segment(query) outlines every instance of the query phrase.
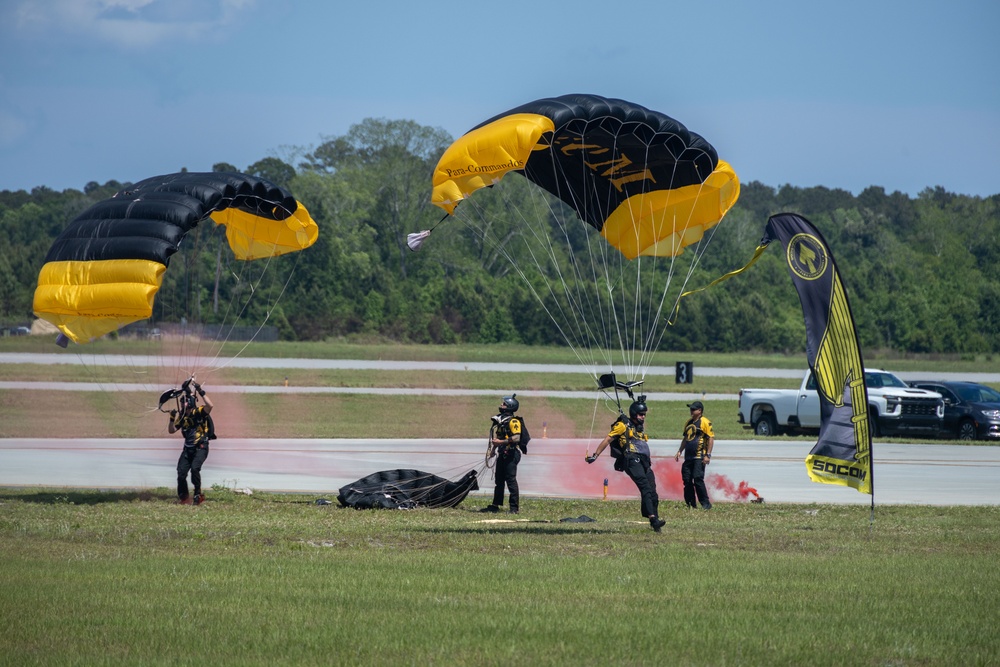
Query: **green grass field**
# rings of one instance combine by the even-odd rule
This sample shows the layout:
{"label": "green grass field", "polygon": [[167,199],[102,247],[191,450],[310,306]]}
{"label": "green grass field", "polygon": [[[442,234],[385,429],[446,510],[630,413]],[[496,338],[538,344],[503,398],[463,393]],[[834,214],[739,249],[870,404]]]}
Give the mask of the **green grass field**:
{"label": "green grass field", "polygon": [[[868,508],[815,505],[720,504],[710,512],[660,506],[668,526],[657,535],[638,516],[638,501],[607,502],[525,499],[518,522],[486,523],[470,506],[447,510],[358,511],[314,504],[314,497],[260,494],[249,497],[216,488],[202,507],[173,505],[170,491],[114,493],[37,490],[0,491],[0,664],[7,665],[396,665],[991,665],[1000,662],[1000,643],[994,626],[1000,614],[1000,509],[993,507],[880,507],[871,526]],[[582,514],[597,519],[592,523],[559,522]]]}

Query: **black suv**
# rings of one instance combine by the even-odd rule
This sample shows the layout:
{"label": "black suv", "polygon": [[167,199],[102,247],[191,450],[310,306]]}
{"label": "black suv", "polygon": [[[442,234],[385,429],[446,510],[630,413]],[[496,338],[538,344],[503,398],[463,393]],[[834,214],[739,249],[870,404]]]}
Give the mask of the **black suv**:
{"label": "black suv", "polygon": [[991,439],[1000,439],[1000,392],[984,385],[970,382],[946,381],[918,381],[908,382],[913,387],[938,392],[943,396],[945,412],[943,430],[944,434],[955,436],[960,440]]}

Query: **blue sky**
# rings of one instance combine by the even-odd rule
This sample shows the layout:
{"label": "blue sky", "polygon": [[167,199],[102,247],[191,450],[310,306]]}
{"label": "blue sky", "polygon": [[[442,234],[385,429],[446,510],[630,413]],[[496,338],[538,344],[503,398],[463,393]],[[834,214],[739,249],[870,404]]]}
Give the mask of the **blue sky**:
{"label": "blue sky", "polygon": [[411,120],[459,135],[486,118],[533,99],[578,91],[618,97],[667,113],[708,139],[746,182],[841,188],[857,193],[873,185],[915,196],[926,187],[940,186],[957,193],[984,196],[1000,193],[1000,2],[963,0],[713,1],[673,1],[509,0],[491,3],[400,0],[5,0],[0,5],[0,189],[83,188],[89,181],[133,181],[186,168],[202,172],[223,161],[243,169],[266,156],[290,158],[370,117]]}

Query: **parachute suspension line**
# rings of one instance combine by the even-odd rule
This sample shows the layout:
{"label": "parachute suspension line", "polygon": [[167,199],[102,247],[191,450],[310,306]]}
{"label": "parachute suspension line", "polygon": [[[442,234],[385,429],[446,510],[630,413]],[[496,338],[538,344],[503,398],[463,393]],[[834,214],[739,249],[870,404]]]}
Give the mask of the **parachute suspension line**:
{"label": "parachute suspension line", "polygon": [[[175,290],[161,290],[157,297],[157,303],[162,319],[173,319],[182,322],[179,350],[172,354],[157,355],[162,373],[179,383],[181,379],[196,376],[204,383],[206,375],[226,367],[256,339],[270,319],[273,308],[288,287],[300,258],[295,252],[291,268],[284,277],[274,270],[273,262],[288,261],[274,254],[275,244],[257,260],[239,260],[226,250],[228,233],[207,214],[182,241],[181,253],[186,275],[180,280],[194,280],[198,286],[202,283],[192,274],[198,257],[202,256],[212,240],[218,241],[218,250],[210,253],[214,260],[214,288],[207,299],[208,313],[202,313],[200,292],[196,297],[197,309],[174,300]],[[225,349],[232,341],[237,328],[250,312],[251,302],[258,302],[267,295],[274,295],[271,303],[264,310],[261,321],[235,354],[229,355]],[[256,238],[256,226],[245,230],[249,237]],[[266,225],[266,221],[254,219],[254,225]],[[229,276],[230,280],[220,282],[220,276]],[[270,211],[264,211],[263,219],[270,215]],[[220,292],[225,303],[219,305]],[[206,320],[215,324],[206,325]]]}
{"label": "parachute suspension line", "polygon": [[[673,318],[664,319],[664,309],[675,269],[675,259],[680,253],[671,256],[671,263],[667,281],[658,304],[650,329],[655,335],[648,348],[648,358],[651,362],[652,357],[659,348],[669,326],[673,325]],[[723,220],[719,220],[716,224],[712,225],[707,237],[702,236],[694,246],[691,255],[692,259],[689,263],[671,310],[675,315],[679,306],[680,299],[690,293],[684,291],[691,279],[700,262],[722,224]],[[694,214],[693,206],[689,211],[684,227],[687,228]],[[698,187],[699,198],[706,187],[704,180]],[[678,228],[675,220],[674,229]]]}
{"label": "parachute suspension line", "polygon": [[[254,260],[244,260],[228,259],[228,273],[233,276],[235,288],[231,290],[220,324],[216,329],[210,356],[212,369],[219,370],[230,365],[235,358],[242,355],[250,344],[255,341],[270,319],[272,311],[286,290],[299,260],[298,253],[294,253],[291,269],[282,277],[272,269],[272,264],[283,262],[274,251],[278,246],[275,242],[266,255],[262,264]],[[234,354],[227,354],[225,363],[218,363],[225,349],[232,341],[234,333],[249,311],[251,304],[260,295],[272,295],[271,303],[265,305],[263,316],[256,328]],[[234,270],[231,264],[235,261],[239,261],[239,270]],[[249,235],[257,239],[256,226]],[[263,221],[255,219],[255,225],[264,225]]]}
{"label": "parachute suspension line", "polygon": [[[652,311],[654,303],[658,312],[669,288],[674,271],[676,255],[671,252],[669,265],[664,286],[659,295],[656,294],[659,270],[657,254],[652,256],[652,266],[648,269],[649,277],[646,289],[647,296],[639,297],[643,292],[641,282],[643,274],[642,257],[637,258],[636,277],[637,275],[636,304],[637,312],[643,303],[648,304],[645,315],[646,325],[637,329],[645,332],[642,340],[642,344],[634,346],[633,351],[639,355],[635,376],[644,380],[648,366],[657,347],[654,341],[656,335],[657,319]],[[646,144],[645,160],[648,165],[650,145]],[[667,221],[662,217],[660,220],[653,220],[653,224],[664,225]],[[675,221],[670,220],[671,227],[676,229]],[[670,180],[672,185],[673,173]],[[638,211],[640,216],[644,212]],[[649,191],[644,188],[644,193]]]}
{"label": "parachute suspension line", "polygon": [[[544,242],[551,265],[551,274],[558,277],[561,293],[557,294],[552,284],[554,280],[543,280],[548,289],[548,294],[558,307],[560,314],[569,313],[565,320],[574,324],[572,336],[568,335],[550,311],[546,308],[567,344],[582,362],[580,347],[586,348],[590,365],[597,365],[597,350],[601,352],[607,363],[606,345],[595,346],[595,327],[600,325],[602,331],[607,331],[607,313],[600,290],[586,290],[584,285],[599,285],[596,274],[591,234],[584,236],[591,251],[589,266],[580,261],[580,254],[572,252],[574,246],[570,237],[570,225],[562,209],[557,210],[549,193],[539,194],[546,205],[553,230],[551,234],[536,232],[538,238]],[[561,184],[566,177],[565,167],[550,156],[550,169],[562,177],[554,179],[556,190],[552,195],[577,210],[583,208],[586,202],[577,201],[572,190],[564,192]],[[566,263],[574,279],[571,283],[563,271],[563,265],[558,261],[552,240],[561,235],[566,251]],[[544,279],[545,274],[537,257],[532,258]],[[590,280],[583,280],[582,265],[590,275]],[[541,221],[542,217],[536,214],[532,220]],[[597,298],[596,306],[592,301],[592,296]],[[572,224],[579,224],[580,220],[573,220]],[[582,161],[579,166],[584,169]],[[608,339],[606,335],[601,342]]]}
{"label": "parachute suspension line", "polygon": [[[641,298],[642,290],[643,260],[641,256],[629,263],[620,253],[616,258],[607,247],[603,252],[603,264],[609,284],[613,282],[619,286],[620,294],[616,300],[609,292],[610,305],[615,316],[615,331],[620,355],[628,377],[635,377],[637,372],[636,363],[636,350],[640,339],[644,339],[642,328]],[[604,208],[609,214],[613,204],[611,186],[606,193]],[[612,152],[617,153],[618,136],[616,134]],[[643,212],[630,211],[632,219]],[[631,210],[632,199],[625,201]],[[629,271],[635,274],[627,281]],[[614,279],[610,272],[616,268]],[[631,304],[631,313],[625,310]],[[648,150],[644,159],[648,159]]]}
{"label": "parachute suspension line", "polygon": [[[148,398],[152,393],[159,393],[164,383],[175,382],[178,386],[182,379],[189,377],[193,374],[184,362],[189,356],[189,337],[185,335],[180,336],[179,348],[171,349],[177,341],[168,332],[161,332],[156,340],[155,349],[147,349],[144,356],[135,356],[125,346],[125,363],[112,367],[108,363],[105,376],[110,377],[122,374],[123,369],[131,376],[132,384],[141,384],[142,389],[122,391],[122,379],[113,380],[110,384],[114,385],[116,400],[125,400],[135,405],[141,413],[147,414],[158,411],[158,406],[150,404]],[[155,306],[149,322],[155,322],[157,310],[160,314],[160,320],[166,319],[167,312],[186,313],[191,309],[191,292],[198,284],[198,271],[196,258],[203,247],[199,232],[200,224],[180,240],[178,251],[174,256],[174,263],[180,265],[181,272],[166,271],[164,280],[174,277],[174,289],[162,289],[157,292]],[[121,355],[104,355],[104,361],[118,360]]]}
{"label": "parachute suspension line", "polygon": [[[530,292],[555,325],[563,339],[581,363],[587,363],[581,355],[581,346],[586,343],[587,334],[581,333],[590,327],[585,317],[581,317],[582,309],[568,286],[549,235],[538,229],[539,221],[546,219],[538,210],[543,209],[557,223],[562,217],[551,205],[547,195],[536,190],[529,190],[528,202],[532,205],[534,213],[525,214],[520,205],[508,195],[505,183],[519,181],[502,181],[492,189],[508,210],[517,214],[523,224],[521,228],[530,230],[536,244],[526,243],[524,250],[541,277],[547,275],[541,257],[546,257],[554,275],[558,276],[563,296],[557,293],[554,286],[555,280],[542,280],[551,299],[551,307],[539,292],[522,267],[528,264],[515,258],[507,244],[491,233],[492,223],[484,209],[474,206],[479,214],[481,226],[477,227],[459,216],[476,235],[497,249],[508,261],[527,286]],[[559,224],[562,235],[566,238],[566,226]],[[536,247],[545,249],[544,254],[537,254]],[[551,308],[556,308],[561,317],[557,317]],[[472,200],[464,200],[468,204],[473,204]],[[571,263],[578,275],[576,265]]]}
{"label": "parachute suspension line", "polygon": [[[584,257],[587,261],[582,263],[579,253],[574,252],[569,230],[571,225],[575,226],[582,223],[578,220],[568,220],[563,212],[557,214],[553,209],[552,217],[557,226],[565,244],[566,256],[573,273],[575,287],[573,291],[562,281],[568,304],[581,324],[581,341],[586,346],[590,363],[595,367],[598,363],[598,354],[601,358],[600,365],[605,368],[612,362],[608,354],[610,347],[611,308],[604,301],[601,286],[603,278],[605,286],[609,282],[607,273],[602,277],[597,272],[597,264],[605,265],[597,260],[606,249],[607,244],[600,242],[595,243],[595,234],[589,225],[583,226],[588,251]],[[562,177],[554,180],[559,187],[556,196],[562,201],[576,202],[573,191],[563,193],[561,185],[567,178],[563,165],[551,158],[551,168]],[[593,290],[586,289],[586,285],[598,286]],[[600,373],[594,368],[595,382]],[[585,202],[573,207],[583,209]],[[560,271],[558,262],[554,262],[556,270]],[[604,333],[599,337],[594,331]],[[581,263],[587,276],[581,271]]]}
{"label": "parachute suspension line", "polygon": [[594,434],[597,418],[598,408],[602,399],[599,393],[594,402],[594,407],[592,416],[592,420],[588,437],[588,440],[593,440]]}
{"label": "parachute suspension line", "polygon": [[[249,307],[251,301],[258,292],[258,286],[270,267],[271,262],[276,258],[268,256],[255,283],[252,276],[246,281],[250,294],[241,304],[231,325],[226,326],[219,330],[216,340],[215,353],[212,358],[213,366],[219,369],[227,367],[233,359],[241,355],[260,332],[270,318],[271,308],[268,308],[263,319],[249,339],[239,348],[235,354],[227,358],[226,362],[220,365],[217,362],[225,346],[230,343],[235,327],[241,322]],[[233,309],[234,302],[237,297],[238,290],[234,290],[229,302],[223,322],[228,322],[228,315]],[[291,276],[288,275],[281,289],[282,294]],[[245,262],[244,271],[250,271],[249,262]],[[238,282],[243,282],[243,275],[238,276]],[[299,258],[295,256],[296,264]]]}
{"label": "parachute suspension line", "polygon": [[[660,346],[668,326],[663,321],[662,317],[667,300],[677,267],[676,262],[679,252],[673,252],[677,248],[672,248],[670,265],[666,281],[657,304],[656,311],[651,317],[650,331],[651,335],[644,350],[644,358],[651,362],[653,357]],[[699,240],[693,252],[694,258],[689,264],[687,272],[684,278],[680,289],[682,290],[689,280],[707,246],[702,247],[702,240]],[[692,207],[688,214],[688,218],[684,222],[683,228],[687,228],[693,216],[694,208]],[[677,230],[677,221],[672,219],[670,223],[673,229]],[[699,187],[699,197],[704,188],[703,182]],[[714,225],[712,234],[714,234],[718,225]],[[674,243],[680,242],[675,239]]]}
{"label": "parachute suspension line", "polygon": [[[636,339],[632,347],[632,377],[643,379],[651,357],[656,330],[656,320],[653,310],[668,290],[674,269],[675,256],[671,254],[665,282],[657,295],[661,271],[659,256],[655,254],[649,257],[640,256],[635,261],[636,284],[635,315]],[[651,143],[645,144],[644,164],[649,164]],[[656,220],[649,216],[653,225],[664,225],[664,219]],[[642,218],[644,211],[635,211],[632,216]],[[648,194],[648,184],[644,181],[643,194]],[[671,185],[674,178],[671,174]]]}
{"label": "parachute suspension line", "polygon": [[[614,339],[620,340],[620,322],[615,304],[614,289],[619,277],[613,277],[609,270],[609,246],[588,223],[584,228],[586,235],[587,252],[585,257],[589,270],[588,280],[584,280],[581,274],[577,282],[578,288],[587,292],[586,285],[594,285],[593,293],[596,301],[590,308],[594,320],[600,324],[600,336],[591,335],[590,340],[592,345],[601,356],[602,370],[606,368],[614,369]],[[583,151],[577,164],[580,172],[579,178],[572,179],[587,182],[589,178],[586,150]],[[576,207],[585,212],[584,221],[592,216],[587,207],[590,203],[586,200]],[[585,130],[579,132],[580,143],[585,145]],[[568,182],[568,177],[557,182]],[[619,335],[613,337],[612,332],[617,332]],[[558,163],[554,161],[554,165],[558,168]],[[607,209],[606,201],[603,208]]]}
{"label": "parachute suspension line", "polygon": [[[616,346],[623,359],[627,339],[617,306],[622,300],[616,297],[615,290],[625,288],[621,285],[622,271],[612,272],[612,260],[614,256],[608,243],[597,238],[599,234],[588,224],[585,237],[588,252],[586,252],[588,280],[583,280],[583,274],[576,270],[578,293],[582,294],[581,303],[586,300],[587,310],[583,317],[593,321],[601,335],[596,335],[593,329],[588,329],[588,344],[591,349],[591,357],[596,365],[598,353],[601,358],[601,366],[613,370],[615,366],[612,353]],[[582,211],[582,217],[587,218],[589,201],[576,202],[571,191],[567,193],[558,192],[557,196],[564,201],[569,200],[575,209]],[[560,185],[564,181],[582,179],[570,179],[562,165],[553,159],[552,168],[563,177],[554,181]],[[588,169],[585,155],[581,154],[578,164],[584,182],[588,177]],[[564,226],[564,237],[567,241],[568,254],[572,258],[576,257]],[[588,295],[592,292],[585,288],[587,284],[595,286],[592,291],[595,301],[591,301]],[[605,202],[604,209],[609,208]]]}
{"label": "parachute suspension line", "polygon": [[[629,325],[625,333],[625,338],[621,340],[623,357],[628,377],[633,378],[637,375],[635,352],[642,336],[640,304],[642,300],[639,296],[642,292],[643,257],[639,256],[633,262],[634,276],[632,290],[631,316]],[[622,303],[628,305],[628,295],[624,293],[625,282],[623,279],[620,283],[622,287]],[[614,148],[617,154],[617,142],[618,138],[616,135]],[[620,270],[627,268],[624,264],[619,263]],[[622,315],[626,318],[627,314],[623,309]],[[635,219],[636,212],[632,212],[632,218]],[[631,330],[631,336],[627,333]]]}
{"label": "parachute suspension line", "polygon": [[[593,337],[593,321],[587,314],[594,307],[586,308],[587,296],[579,287],[583,282],[579,262],[572,251],[565,211],[555,207],[556,202],[547,194],[540,191],[530,190],[535,211],[532,217],[538,227],[528,224],[539,241],[545,246],[552,274],[558,277],[561,294],[557,294],[551,280],[545,280],[546,272],[529,244],[528,249],[552,300],[557,306],[565,321],[574,326],[572,338],[561,332],[566,343],[582,363],[594,364],[594,351],[590,342]],[[568,280],[553,243],[559,236],[566,248],[565,257],[573,278]],[[539,202],[544,203],[545,218],[538,214]],[[559,164],[550,158],[550,167],[555,171],[559,171]],[[582,358],[580,348],[587,348],[587,361]],[[551,233],[546,233],[545,227],[553,227]],[[571,193],[557,192],[556,197]],[[558,328],[558,320],[552,317]],[[562,182],[556,178],[557,184]]]}
{"label": "parachute suspension line", "polygon": [[[213,342],[211,358],[212,366],[220,369],[217,362],[226,346],[231,339],[234,329],[242,319],[250,302],[258,291],[254,281],[252,261],[245,261],[230,259],[229,273],[234,277],[234,288],[230,291],[230,295],[221,321],[222,325],[216,332]],[[269,255],[257,279],[261,279],[274,258]],[[249,296],[241,302],[239,301],[244,284],[249,291]],[[233,271],[231,262],[239,261],[239,271]],[[230,324],[230,315],[235,312],[234,318]]]}
{"label": "parachute suspension line", "polygon": [[[566,322],[574,327],[572,339],[562,335],[572,350],[586,344],[589,334],[590,325],[578,300],[578,295],[574,295],[560,265],[554,243],[554,234],[547,234],[543,228],[546,220],[552,220],[562,236],[566,238],[566,226],[560,223],[561,217],[547,197],[539,193],[534,193],[530,200],[534,210],[530,219],[537,221],[538,226],[528,223],[528,216],[521,215],[525,228],[529,229],[539,246],[545,249],[544,255],[553,275],[557,277],[566,306],[557,294],[552,281],[548,280],[541,281],[547,286],[549,295]],[[525,248],[540,276],[545,277],[546,271],[533,246],[530,242]],[[510,206],[520,213],[520,207],[515,203],[508,200]],[[543,211],[547,214],[544,218],[539,212],[541,204],[545,205]],[[551,318],[558,325],[558,321],[549,313]],[[577,360],[584,361],[577,352]],[[570,267],[576,267],[571,260]],[[544,301],[539,299],[544,307]]]}
{"label": "parachute suspension line", "polygon": [[[579,361],[583,364],[585,360],[580,356],[578,348],[573,343],[573,338],[560,323],[519,264],[511,253],[510,249],[499,239],[489,233],[489,220],[486,211],[478,206],[478,202],[474,203],[470,200],[465,200],[467,204],[472,204],[466,211],[471,208],[479,213],[481,227],[473,224],[461,215],[456,216],[474,233],[486,243],[490,244],[494,248],[507,260],[528,288],[530,292],[546,312]],[[518,213],[527,227],[531,228],[530,221],[521,214],[519,208],[511,202],[503,201],[511,204],[512,209]],[[540,273],[544,274],[535,256],[530,253]],[[562,310],[562,303],[555,298],[555,306]],[[498,184],[498,194],[503,195],[502,184]],[[543,281],[549,288],[551,294],[552,288],[548,281]]]}
{"label": "parachute suspension line", "polygon": [[[123,356],[125,364],[115,365],[110,363],[111,355],[90,353],[85,355],[80,350],[80,346],[74,346],[74,353],[85,372],[102,393],[111,397],[120,413],[138,417],[156,410],[138,398],[132,387],[125,387],[124,384],[140,384],[152,391],[156,386],[149,383],[147,370],[139,364],[133,355],[113,355],[116,357]],[[124,369],[130,373],[129,382],[123,382],[119,377]],[[139,396],[145,395],[145,391],[140,388]],[[144,381],[136,382],[136,377],[140,377]]]}
{"label": "parachute suspension line", "polygon": [[[259,324],[256,329],[237,351],[222,364],[216,364],[216,368],[223,369],[229,366],[235,359],[243,354],[252,342],[254,342],[267,323],[270,319],[272,311],[286,290],[292,278],[295,269],[299,261],[299,253],[296,253],[293,262],[293,266],[286,276],[278,293],[268,308],[263,320]],[[234,326],[229,328],[222,345],[228,344],[236,324],[234,321]],[[236,320],[238,322],[249,305],[249,300],[244,306]],[[268,258],[268,263],[274,258]],[[221,353],[221,345],[218,352]],[[265,272],[268,266],[265,266]]]}
{"label": "parachute suspension line", "polygon": [[[249,281],[245,275],[250,269],[249,262],[242,262],[237,269],[233,265],[233,258],[226,256],[226,271],[232,278],[234,288],[229,290],[229,296],[221,318],[211,318],[222,323],[217,326],[210,342],[206,338],[205,318],[191,312],[190,307],[181,307],[175,315],[181,315],[182,328],[181,333],[181,348],[178,355],[173,358],[173,376],[178,384],[183,378],[200,376],[201,381],[205,382],[205,375],[213,368],[223,349],[224,342],[220,343],[222,332],[229,324],[233,312],[238,312],[235,306],[242,285]],[[186,250],[184,254],[198,257],[202,252],[203,236],[219,237],[219,244],[223,243],[224,235],[218,227],[212,226],[211,217],[205,217],[185,239],[192,238],[196,244],[194,248]],[[189,261],[185,257],[185,267],[189,267]],[[192,318],[196,321],[197,325],[191,323]]]}
{"label": "parachute suspension line", "polygon": [[[609,244],[595,240],[590,244],[592,256],[594,245],[598,246],[597,251],[600,267],[604,272],[603,280],[607,290],[609,318],[609,326],[606,330],[603,344],[609,355],[617,345],[618,354],[629,375],[632,371],[628,351],[631,346],[627,325],[623,321],[624,313],[619,306],[627,303],[627,298],[623,260],[622,256],[614,257]],[[602,203],[604,217],[610,212],[612,192],[609,186]],[[609,369],[614,373],[615,365],[609,357],[608,362]],[[586,157],[581,157],[581,168],[586,164]],[[612,151],[617,148],[617,136]],[[611,273],[617,263],[617,272]],[[615,289],[620,292],[616,298]]]}

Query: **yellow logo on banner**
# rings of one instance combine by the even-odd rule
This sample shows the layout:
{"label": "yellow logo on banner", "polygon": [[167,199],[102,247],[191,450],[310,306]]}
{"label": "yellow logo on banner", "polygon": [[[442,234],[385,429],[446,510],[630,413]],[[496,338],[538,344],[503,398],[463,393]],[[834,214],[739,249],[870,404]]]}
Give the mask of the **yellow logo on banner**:
{"label": "yellow logo on banner", "polygon": [[787,245],[787,260],[790,267],[802,280],[815,280],[822,276],[825,272],[829,263],[829,258],[825,246],[814,236],[807,234],[796,234]]}

